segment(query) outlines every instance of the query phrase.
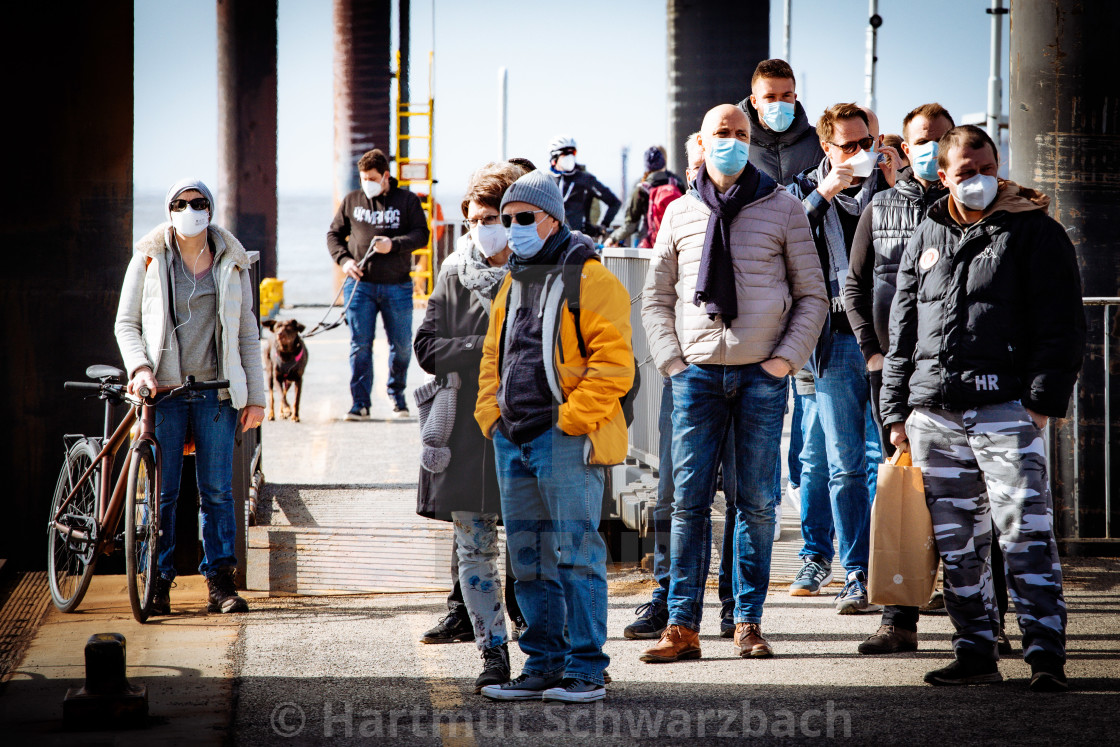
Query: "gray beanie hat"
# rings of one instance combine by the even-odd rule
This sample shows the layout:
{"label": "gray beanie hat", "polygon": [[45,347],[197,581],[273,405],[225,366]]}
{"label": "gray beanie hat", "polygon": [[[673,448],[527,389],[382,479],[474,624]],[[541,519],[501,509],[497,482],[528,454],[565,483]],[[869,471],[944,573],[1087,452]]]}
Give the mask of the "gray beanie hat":
{"label": "gray beanie hat", "polygon": [[214,199],[212,194],[208,187],[199,179],[193,178],[184,178],[179,180],[170,187],[164,201],[165,218],[170,222],[171,218],[170,203],[185,191],[194,190],[200,191],[210,204],[210,220],[213,221],[216,207]]}
{"label": "gray beanie hat", "polygon": [[522,176],[509,187],[502,198],[501,207],[513,202],[525,202],[544,210],[547,214],[563,224],[565,220],[565,213],[564,202],[559,188],[547,174],[538,169]]}

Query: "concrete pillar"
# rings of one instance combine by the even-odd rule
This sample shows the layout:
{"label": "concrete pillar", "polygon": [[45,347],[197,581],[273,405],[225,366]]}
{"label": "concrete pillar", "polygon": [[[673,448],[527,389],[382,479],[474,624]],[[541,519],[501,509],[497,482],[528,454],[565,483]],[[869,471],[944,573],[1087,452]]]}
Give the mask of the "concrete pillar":
{"label": "concrete pillar", "polygon": [[12,177],[3,181],[4,220],[0,224],[5,261],[0,277],[0,347],[4,359],[0,371],[0,472],[5,478],[5,518],[0,524],[0,556],[23,568],[40,569],[46,567],[46,512],[63,461],[63,433],[102,433],[102,405],[62,391],[64,379],[83,379],[85,367],[95,363],[121,365],[112,329],[123,275],[131,255],[133,183],[133,3],[79,4],[61,9],[45,2],[23,5],[0,50],[3,69],[14,72],[6,80],[6,170]]}
{"label": "concrete pillar", "polygon": [[683,175],[687,164],[684,143],[688,135],[699,130],[704,113],[720,103],[737,103],[750,94],[750,77],[759,62],[769,57],[769,0],[743,0],[731,3],[714,0],[667,0],[667,77],[667,111],[669,122],[668,162],[673,172]]}
{"label": "concrete pillar", "polygon": [[[1051,195],[1051,215],[1065,226],[1078,254],[1085,296],[1117,296],[1120,282],[1120,106],[1120,76],[1115,75],[1113,39],[1101,29],[1120,28],[1120,4],[1074,0],[1053,0],[1047,3],[1013,2],[1011,10],[1010,67],[1010,115],[1011,179]],[[1053,445],[1057,532],[1069,551],[1078,551],[1095,543],[1077,542],[1078,538],[1104,538],[1106,487],[1116,496],[1120,483],[1114,474],[1110,486],[1106,486],[1105,345],[1109,345],[1113,369],[1120,360],[1116,344],[1117,308],[1086,307],[1088,325],[1087,353],[1072,417],[1055,430]],[[1117,470],[1118,392],[1113,386],[1111,408],[1111,465]],[[1112,500],[1113,538],[1120,529],[1116,506],[1119,500]],[[1104,313],[1111,314],[1112,337],[1105,342]]]}
{"label": "concrete pillar", "polygon": [[389,156],[391,115],[390,87],[391,79],[390,55],[391,41],[391,0],[334,0],[334,194],[336,202],[360,185],[356,165],[361,155],[370,149],[379,148]]}
{"label": "concrete pillar", "polygon": [[261,277],[275,277],[277,266],[277,25],[277,0],[217,0],[219,145],[218,149],[217,222],[232,231],[249,251],[260,251]]}

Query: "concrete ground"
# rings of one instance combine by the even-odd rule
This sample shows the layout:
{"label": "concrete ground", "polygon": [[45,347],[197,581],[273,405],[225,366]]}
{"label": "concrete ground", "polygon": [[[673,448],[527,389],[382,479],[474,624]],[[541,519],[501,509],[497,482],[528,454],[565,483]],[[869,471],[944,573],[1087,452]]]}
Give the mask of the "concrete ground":
{"label": "concrete ground", "polygon": [[[944,614],[921,618],[919,651],[875,658],[857,655],[855,646],[877,628],[878,615],[837,616],[830,596],[794,598],[777,582],[768,597],[763,628],[777,652],[773,660],[743,661],[717,633],[718,601],[710,590],[702,630],[702,660],[653,666],[637,661],[645,643],[621,637],[635,607],[648,599],[650,578],[633,568],[611,568],[607,652],[613,679],[604,702],[585,706],[493,704],[472,692],[480,661],[474,644],[424,645],[418,639],[445,612],[444,593],[419,593],[306,597],[248,594],[251,612],[235,617],[204,615],[205,587],[197,577],[181,577],[172,597],[175,615],[141,627],[131,619],[122,578],[99,576],[78,615],[61,615],[52,609],[19,669],[0,695],[0,744],[126,744],[137,742],[268,744],[573,744],[676,744],[703,741],[851,739],[859,743],[1113,744],[1120,729],[1120,634],[1120,560],[1065,560],[1071,694],[1035,695],[1025,689],[1029,669],[1017,655],[1002,662],[1003,685],[936,689],[922,684],[922,673],[949,660],[952,628]],[[305,392],[302,423],[278,422],[265,425],[266,471],[271,481],[335,486],[344,512],[348,485],[400,487],[415,484],[417,435],[415,422],[339,423],[346,406],[345,329],[311,340],[310,349],[316,384]],[[130,680],[149,686],[152,725],[139,731],[72,732],[61,728],[61,702],[67,688],[82,683],[82,645],[92,632],[121,631],[128,639]],[[378,336],[375,396],[384,398],[385,338]],[[318,320],[321,310],[296,312],[306,322]],[[512,654],[515,673],[525,658],[514,644]],[[390,410],[385,400],[375,403],[375,415]],[[401,503],[415,499],[402,490]],[[1012,625],[1016,651],[1022,646]]]}

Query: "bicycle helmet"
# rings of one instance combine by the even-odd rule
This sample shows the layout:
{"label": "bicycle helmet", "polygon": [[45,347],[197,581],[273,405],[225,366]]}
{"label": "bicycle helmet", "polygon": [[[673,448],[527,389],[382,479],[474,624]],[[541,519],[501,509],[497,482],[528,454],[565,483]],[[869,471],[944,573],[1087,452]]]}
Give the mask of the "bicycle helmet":
{"label": "bicycle helmet", "polygon": [[549,143],[549,150],[550,158],[555,157],[563,151],[567,149],[577,149],[576,141],[568,135],[557,135],[552,138]]}

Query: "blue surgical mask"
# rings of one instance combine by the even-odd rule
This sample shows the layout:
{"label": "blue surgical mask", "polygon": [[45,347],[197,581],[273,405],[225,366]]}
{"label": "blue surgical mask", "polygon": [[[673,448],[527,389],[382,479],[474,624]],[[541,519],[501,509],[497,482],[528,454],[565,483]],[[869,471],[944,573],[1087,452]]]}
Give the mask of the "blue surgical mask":
{"label": "blue surgical mask", "polygon": [[749,144],[734,138],[713,138],[710,144],[705,146],[705,160],[721,173],[728,176],[736,175],[747,165],[749,156]]}
{"label": "blue surgical mask", "polygon": [[523,260],[530,260],[537,256],[542,250],[546,240],[538,235],[538,224],[534,223],[527,226],[514,223],[507,230],[508,244],[514,255]]}
{"label": "blue surgical mask", "polygon": [[928,182],[935,182],[939,180],[938,173],[938,143],[934,141],[928,141],[920,145],[913,146],[910,150],[910,159],[913,171],[916,176]]}
{"label": "blue surgical mask", "polygon": [[795,113],[795,108],[793,103],[781,101],[775,102],[763,103],[760,119],[772,130],[776,132],[783,132],[787,130],[793,121]]}

